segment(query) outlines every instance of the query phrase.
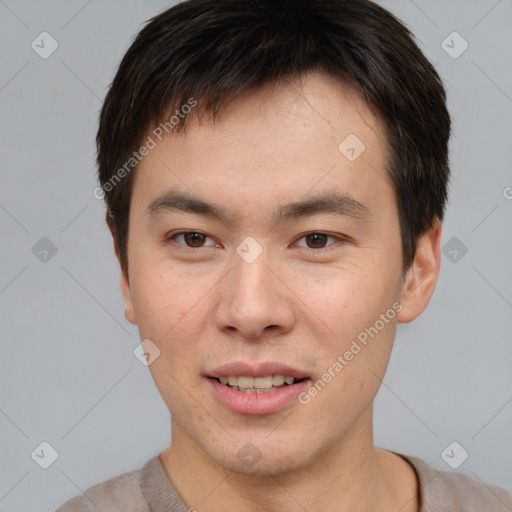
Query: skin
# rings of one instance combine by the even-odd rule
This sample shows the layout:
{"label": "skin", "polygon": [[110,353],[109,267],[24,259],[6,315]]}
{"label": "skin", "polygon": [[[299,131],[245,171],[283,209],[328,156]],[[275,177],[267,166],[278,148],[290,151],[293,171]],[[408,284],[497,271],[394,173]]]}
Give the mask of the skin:
{"label": "skin", "polygon": [[[333,510],[413,512],[419,510],[417,478],[412,468],[401,456],[373,447],[372,404],[385,373],[398,322],[410,322],[424,310],[433,294],[440,264],[440,221],[419,240],[414,264],[404,273],[402,267],[399,222],[394,192],[386,176],[386,139],[384,130],[355,91],[331,77],[318,73],[274,87],[267,87],[235,99],[214,122],[206,115],[200,119],[191,114],[185,132],[169,134],[142,160],[134,178],[128,246],[129,274],[120,273],[126,318],[139,327],[141,339],[150,338],[162,353],[149,367],[157,387],[172,414],[172,442],[160,457],[165,471],[188,507],[210,512],[230,510],[259,511]],[[260,416],[241,415],[226,409],[217,402],[203,373],[229,361],[277,361],[305,370],[315,382],[345,352],[359,333],[374,323],[395,303],[400,303],[403,309],[305,406],[295,400],[277,413]],[[349,195],[366,206],[369,214],[363,219],[324,213],[275,224],[271,216],[277,207],[333,190]],[[180,211],[148,213],[148,205],[171,188],[223,206],[230,214],[229,222]],[[337,148],[351,132],[364,142],[366,150],[351,163]],[[253,263],[246,263],[235,250],[248,235],[256,239],[264,251]],[[260,451],[261,459],[251,467],[236,454],[249,441]],[[179,230],[197,231],[207,236],[199,242],[182,237],[167,239]],[[315,230],[330,235],[313,244],[305,235]]]}

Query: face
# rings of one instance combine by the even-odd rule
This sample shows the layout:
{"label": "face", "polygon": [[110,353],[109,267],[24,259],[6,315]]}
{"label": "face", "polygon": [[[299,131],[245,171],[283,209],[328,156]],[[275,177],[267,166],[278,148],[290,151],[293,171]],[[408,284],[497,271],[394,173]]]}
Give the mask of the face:
{"label": "face", "polygon": [[224,468],[241,473],[276,474],[309,465],[342,444],[369,438],[371,430],[371,407],[388,362],[404,295],[399,222],[394,192],[386,176],[386,145],[384,132],[363,101],[351,89],[324,75],[312,74],[304,81],[261,90],[233,101],[217,120],[190,118],[185,132],[171,134],[159,142],[141,162],[134,178],[128,245],[129,276],[121,278],[127,318],[139,326],[141,339],[149,339],[161,351],[149,368],[172,417],[173,441],[193,447]]}

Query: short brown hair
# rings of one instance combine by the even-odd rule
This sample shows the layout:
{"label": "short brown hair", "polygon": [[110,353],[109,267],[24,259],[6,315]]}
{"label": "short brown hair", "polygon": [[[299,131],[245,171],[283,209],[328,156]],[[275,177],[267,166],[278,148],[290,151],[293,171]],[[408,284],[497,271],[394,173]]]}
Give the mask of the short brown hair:
{"label": "short brown hair", "polygon": [[[401,230],[403,269],[407,269],[415,257],[417,239],[444,216],[449,178],[448,149],[450,118],[446,105],[446,94],[440,77],[415,43],[409,30],[388,11],[369,0],[190,0],[176,5],[148,21],[126,53],[108,92],[101,112],[97,140],[99,176],[107,207],[107,220],[116,241],[122,268],[128,274],[127,247],[133,173],[124,171],[122,179],[113,180],[140,145],[149,128],[162,122],[165,115],[178,109],[192,98],[197,99],[197,112],[211,113],[214,117],[239,94],[321,70],[355,87],[384,124],[389,146],[389,167],[387,171],[395,190]],[[176,131],[185,128],[186,116],[176,116]]]}

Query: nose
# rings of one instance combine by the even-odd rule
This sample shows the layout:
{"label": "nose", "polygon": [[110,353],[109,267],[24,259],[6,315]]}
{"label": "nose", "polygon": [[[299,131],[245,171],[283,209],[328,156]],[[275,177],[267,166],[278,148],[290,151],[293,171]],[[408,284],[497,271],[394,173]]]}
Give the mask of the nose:
{"label": "nose", "polygon": [[216,312],[217,329],[232,334],[237,334],[245,339],[257,340],[269,335],[275,336],[289,332],[293,327],[296,315],[293,306],[293,295],[289,288],[284,284],[278,271],[264,252],[256,260],[249,263],[236,255],[233,269],[223,281],[220,303]]}

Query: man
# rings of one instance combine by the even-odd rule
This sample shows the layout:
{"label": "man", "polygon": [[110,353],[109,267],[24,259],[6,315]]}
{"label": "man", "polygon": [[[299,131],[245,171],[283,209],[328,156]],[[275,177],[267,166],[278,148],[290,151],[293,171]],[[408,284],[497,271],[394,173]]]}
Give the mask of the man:
{"label": "man", "polygon": [[127,320],[138,325],[150,371],[172,417],[172,444],[140,469],[97,485],[61,507],[58,511],[287,511],[304,510],[404,512],[512,510],[512,496],[503,489],[485,486],[463,475],[437,471],[420,459],[373,447],[372,405],[389,361],[397,324],[413,321],[424,311],[433,293],[439,272],[441,227],[447,195],[450,122],[441,79],[414,43],[407,29],[386,10],[367,0],[231,0],[192,0],[179,4],[151,20],[140,33],[122,61],[103,106],[97,139],[100,181],[108,209],[107,218],[121,268],[121,284]]}

